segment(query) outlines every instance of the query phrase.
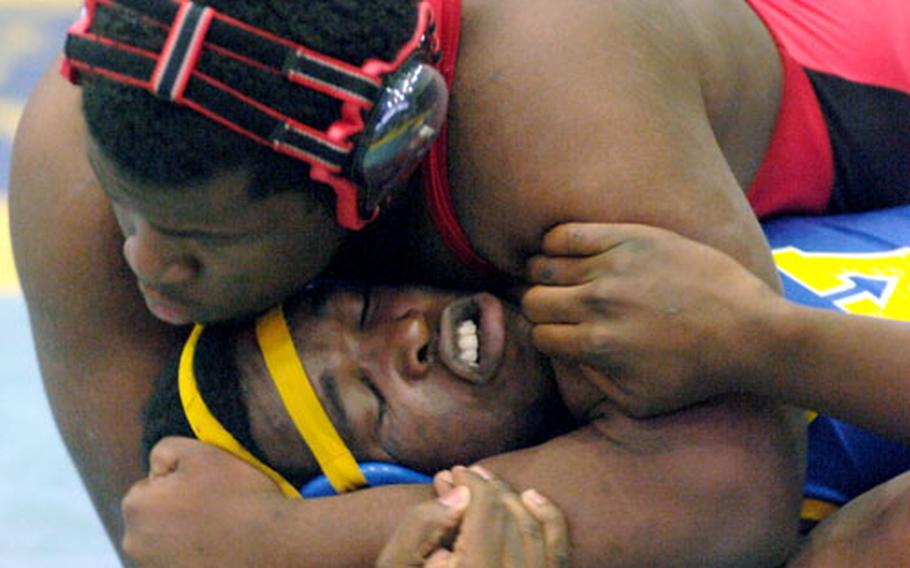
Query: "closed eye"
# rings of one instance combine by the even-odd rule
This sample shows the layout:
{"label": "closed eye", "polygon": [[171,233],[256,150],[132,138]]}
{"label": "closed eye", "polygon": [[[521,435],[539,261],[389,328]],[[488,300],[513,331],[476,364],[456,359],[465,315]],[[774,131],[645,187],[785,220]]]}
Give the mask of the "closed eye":
{"label": "closed eye", "polygon": [[362,305],[359,323],[359,329],[363,330],[367,322],[371,303],[371,289],[365,285],[361,290],[362,296]]}
{"label": "closed eye", "polygon": [[376,386],[374,382],[366,374],[362,374],[360,378],[361,382],[367,387],[376,399],[377,409],[374,425],[374,432],[378,440],[382,424],[387,408],[386,400],[382,393]]}

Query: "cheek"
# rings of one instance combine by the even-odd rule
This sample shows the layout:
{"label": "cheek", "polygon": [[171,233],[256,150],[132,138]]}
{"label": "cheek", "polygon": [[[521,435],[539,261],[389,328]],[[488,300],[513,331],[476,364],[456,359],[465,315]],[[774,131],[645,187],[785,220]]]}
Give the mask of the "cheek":
{"label": "cheek", "polygon": [[[452,433],[458,431],[458,417],[454,414],[440,411],[428,403],[405,407],[401,406],[387,414],[385,425],[381,433],[381,445],[398,461],[404,465],[417,469],[426,470],[436,468],[447,452]],[[424,409],[433,409],[433,412],[428,412]]]}
{"label": "cheek", "polygon": [[299,275],[306,276],[306,272],[297,269],[302,265],[294,259],[289,259],[279,248],[263,246],[239,246],[202,250],[197,254],[207,280],[214,286],[221,285],[239,295],[258,290],[279,289],[291,292],[305,282]]}
{"label": "cheek", "polygon": [[210,313],[199,315],[201,322],[235,317],[241,314],[253,313],[266,309],[287,298],[306,283],[290,268],[278,261],[271,256],[258,254],[249,255],[246,251],[239,251],[235,254],[230,254],[230,248],[212,253],[202,253],[199,262],[201,269],[195,283],[197,296],[210,308]]}
{"label": "cheek", "polygon": [[302,237],[296,234],[288,234],[260,244],[244,255],[245,261],[251,265],[257,266],[264,272],[273,276],[280,276],[287,280],[295,280],[302,285],[319,275],[328,265],[339,244],[332,239],[314,239]]}
{"label": "cheek", "polygon": [[509,437],[496,415],[475,408],[454,406],[446,409],[438,408],[432,414],[416,411],[405,412],[389,417],[388,427],[383,433],[383,446],[404,465],[428,472],[463,464],[469,464],[480,459],[500,452],[505,438]]}

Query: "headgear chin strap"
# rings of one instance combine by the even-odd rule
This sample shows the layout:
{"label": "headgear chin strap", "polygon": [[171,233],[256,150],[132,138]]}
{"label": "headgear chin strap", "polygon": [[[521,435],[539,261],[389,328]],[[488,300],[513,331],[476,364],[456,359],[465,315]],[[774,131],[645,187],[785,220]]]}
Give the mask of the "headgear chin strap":
{"label": "headgear chin strap", "polygon": [[[86,0],[82,18],[69,29],[62,72],[74,84],[83,72],[149,91],[157,96],[193,110],[254,141],[310,164],[310,178],[333,187],[337,200],[336,215],[340,226],[359,230],[376,217],[395,189],[404,185],[431,146],[445,120],[449,93],[443,76],[430,65],[438,59],[439,47],[432,10],[427,2],[419,2],[416,30],[391,61],[368,59],[359,67],[315,51],[188,0]],[[341,117],[323,131],[300,122],[199,71],[196,67],[201,51],[210,50],[249,67],[268,71],[306,89],[317,91],[342,102]],[[97,11],[124,7],[140,15],[143,25],[165,29],[168,35],[160,54],[90,32]]]}
{"label": "headgear chin strap", "polygon": [[329,418],[316,394],[296,351],[281,305],[278,305],[256,321],[256,335],[267,367],[288,414],[336,492],[341,493],[353,490],[367,484],[354,457],[340,436]]}
{"label": "headgear chin strap", "polygon": [[193,366],[197,344],[204,326],[196,324],[183,349],[179,363],[178,380],[179,393],[185,415],[194,433],[199,440],[220,448],[243,460],[264,473],[277,484],[284,495],[290,498],[298,499],[302,496],[283,476],[256,458],[234,438],[212,414],[199,392]]}
{"label": "headgear chin strap", "polygon": [[179,393],[186,417],[199,440],[217,446],[247,462],[264,473],[274,481],[285,495],[291,498],[328,496],[347,492],[366,485],[375,486],[405,483],[427,483],[431,481],[430,476],[393,464],[374,462],[358,464],[327,415],[315,392],[297,353],[281,305],[256,320],[257,339],[266,364],[286,411],[316,459],[323,473],[309,482],[299,491],[280,474],[256,458],[233,437],[214,416],[205,403],[198,389],[193,366],[197,344],[204,327],[196,325],[182,350],[179,368]]}

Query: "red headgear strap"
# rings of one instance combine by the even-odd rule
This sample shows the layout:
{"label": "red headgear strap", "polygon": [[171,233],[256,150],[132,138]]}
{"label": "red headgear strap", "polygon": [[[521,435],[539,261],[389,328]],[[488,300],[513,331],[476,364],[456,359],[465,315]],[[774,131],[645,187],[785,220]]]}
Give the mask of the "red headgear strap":
{"label": "red headgear strap", "polygon": [[[377,215],[378,209],[363,219],[358,210],[358,186],[349,179],[350,156],[355,148],[351,138],[364,130],[363,112],[370,110],[382,87],[384,77],[397,69],[423,44],[427,34],[433,34],[432,10],[426,2],[419,3],[416,30],[392,61],[368,59],[359,68],[187,0],[86,0],[82,16],[70,29],[61,71],[71,82],[78,83],[79,73],[88,73],[146,90],[199,113],[252,140],[310,164],[310,178],[333,187],[337,200],[337,219],[340,225],[356,230],[362,228]],[[290,81],[342,101],[341,117],[324,131],[313,128],[254,100],[233,88],[199,71],[196,64],[204,48],[246,64],[283,76]],[[139,13],[146,24],[168,29],[168,38],[161,52],[156,53],[92,33],[91,26],[98,8],[109,9],[116,5]],[[439,45],[433,35],[430,43]]]}

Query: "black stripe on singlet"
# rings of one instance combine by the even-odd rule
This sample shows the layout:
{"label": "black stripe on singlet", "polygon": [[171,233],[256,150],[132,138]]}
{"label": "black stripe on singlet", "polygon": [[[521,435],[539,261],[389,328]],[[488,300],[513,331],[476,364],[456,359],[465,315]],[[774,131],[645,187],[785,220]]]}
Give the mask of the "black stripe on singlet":
{"label": "black stripe on singlet", "polygon": [[819,101],[829,133],[834,157],[835,181],[829,208],[832,213],[854,212],[891,207],[910,202],[910,94],[892,89],[854,82],[832,75],[806,69]]}

